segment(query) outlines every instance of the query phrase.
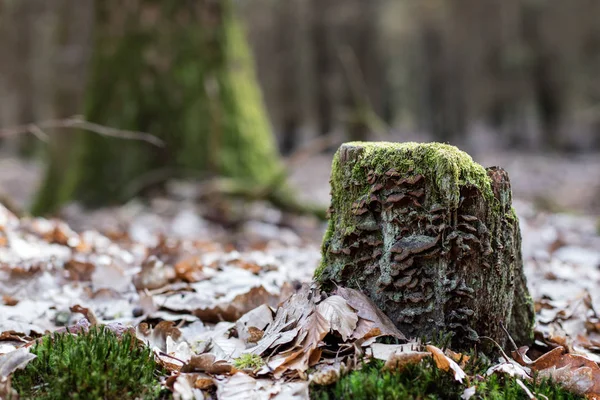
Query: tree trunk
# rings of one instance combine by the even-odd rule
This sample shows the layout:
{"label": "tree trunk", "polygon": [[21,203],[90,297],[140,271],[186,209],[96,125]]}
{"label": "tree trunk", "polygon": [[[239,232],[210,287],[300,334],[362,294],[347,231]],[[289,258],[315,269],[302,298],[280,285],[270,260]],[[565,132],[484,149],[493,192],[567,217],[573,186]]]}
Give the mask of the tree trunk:
{"label": "tree trunk", "polygon": [[334,63],[332,59],[334,55],[334,50],[331,41],[332,8],[332,2],[324,2],[320,0],[312,0],[312,14],[311,38],[313,51],[314,69],[314,89],[317,129],[319,135],[327,135],[334,129],[333,112],[334,97],[332,86],[332,81],[334,73]]}
{"label": "tree trunk", "polygon": [[65,200],[79,200],[90,207],[126,200],[140,183],[169,177],[214,174],[242,180],[249,185],[268,186],[281,176],[282,169],[255,77],[252,59],[245,37],[230,0],[169,1],[137,0],[124,3],[113,0],[96,0],[95,39],[90,78],[86,93],[84,114],[87,120],[116,128],[146,132],[161,138],[166,144],[163,149],[139,142],[102,136],[92,133],[77,133],[71,153],[76,160],[60,168],[60,182],[66,182],[66,188],[59,182],[56,193],[63,193],[57,202],[49,192],[40,192],[35,213],[52,212]]}
{"label": "tree trunk", "polygon": [[298,34],[299,17],[297,16],[299,9],[293,0],[287,0],[277,3],[276,10],[277,23],[276,28],[277,36],[275,40],[276,46],[276,70],[278,74],[277,85],[277,96],[280,101],[278,105],[279,117],[279,127],[281,135],[281,152],[286,155],[291,154],[298,146],[300,142],[299,131],[303,115],[299,86],[300,48]]}
{"label": "tree trunk", "polygon": [[[501,327],[505,326],[517,343],[524,343],[531,337],[534,314],[523,271],[518,220],[511,206],[511,188],[506,172],[498,168],[485,169],[455,147],[443,144],[389,143],[367,143],[355,142],[342,145],[335,156],[331,174],[332,194],[331,217],[323,245],[323,261],[315,276],[324,288],[340,285],[361,289],[385,312],[406,336],[430,337],[452,331],[454,347],[471,347],[482,336],[491,337],[503,346],[508,338]],[[484,348],[491,348],[490,342],[481,342]]]}
{"label": "tree trunk", "polygon": [[[0,126],[5,127],[16,126],[32,122],[34,117],[32,102],[33,98],[31,73],[32,33],[33,20],[32,15],[36,4],[30,0],[8,1],[0,2],[0,47],[4,53],[0,60]],[[33,137],[22,135],[15,138],[1,140],[6,147],[6,142],[11,142],[8,147],[19,148],[27,147],[26,144],[32,147],[38,142]]]}
{"label": "tree trunk", "polygon": [[[84,82],[89,59],[88,49],[91,38],[93,22],[93,0],[53,0],[50,4],[54,24],[47,24],[45,32],[51,36],[49,42],[55,50],[47,55],[47,61],[53,66],[47,74],[44,88],[40,87],[43,96],[49,96],[48,119],[64,119],[82,112],[81,104],[84,96]],[[69,199],[74,183],[72,174],[66,174],[76,161],[77,149],[73,146],[77,142],[76,133],[65,129],[54,129],[49,131],[50,137],[46,154],[47,164],[45,176],[32,209],[35,212],[54,209]]]}

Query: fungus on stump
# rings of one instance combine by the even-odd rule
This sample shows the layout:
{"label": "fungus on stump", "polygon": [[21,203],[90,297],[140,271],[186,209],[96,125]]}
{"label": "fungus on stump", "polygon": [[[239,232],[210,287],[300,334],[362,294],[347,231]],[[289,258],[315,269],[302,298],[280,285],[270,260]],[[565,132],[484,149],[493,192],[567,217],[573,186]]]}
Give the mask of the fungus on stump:
{"label": "fungus on stump", "polygon": [[[508,175],[503,169],[495,167],[485,169],[456,147],[444,144],[353,142],[342,145],[334,157],[331,176],[332,197],[329,226],[323,242],[323,260],[314,277],[326,290],[338,285],[360,289],[372,299],[406,336],[428,337],[441,332],[453,332],[452,345],[462,348],[470,347],[482,336],[491,337],[503,346],[507,340],[503,325],[518,344],[531,338],[534,319],[533,304],[528,292],[522,264],[520,232],[517,218],[511,206],[511,190]],[[490,342],[481,344],[489,349]]]}

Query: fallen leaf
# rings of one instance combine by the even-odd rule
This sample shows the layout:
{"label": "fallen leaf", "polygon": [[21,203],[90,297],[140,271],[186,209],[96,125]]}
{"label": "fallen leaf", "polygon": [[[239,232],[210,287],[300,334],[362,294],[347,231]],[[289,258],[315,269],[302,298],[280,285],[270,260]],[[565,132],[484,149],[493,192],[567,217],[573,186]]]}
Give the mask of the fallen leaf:
{"label": "fallen leaf", "polygon": [[167,337],[171,337],[176,342],[182,335],[181,331],[175,327],[173,321],[162,321],[152,328],[146,323],[141,323],[136,329],[136,336],[151,347],[159,350],[163,352],[167,351],[166,341]]}
{"label": "fallen leaf", "polygon": [[16,299],[11,296],[7,295],[3,295],[2,297],[3,303],[7,306],[14,306],[18,304],[19,300]]}
{"label": "fallen leaf", "polygon": [[92,326],[94,326],[98,324],[98,320],[95,314],[91,309],[83,307],[77,304],[71,307],[70,306],[70,311],[75,313],[79,313],[83,314],[85,318],[89,321]]}
{"label": "fallen leaf", "polygon": [[264,304],[241,316],[236,323],[236,328],[239,338],[246,343],[256,343],[262,339],[266,327],[273,322],[273,313],[271,309],[268,305]]}
{"label": "fallen leaf", "polygon": [[380,360],[387,361],[394,353],[401,352],[411,352],[421,350],[421,343],[416,341],[403,344],[394,344],[374,343],[369,346],[370,352],[372,357]]}
{"label": "fallen leaf", "polygon": [[426,349],[431,353],[438,368],[444,371],[452,371],[455,380],[462,383],[463,379],[466,377],[466,373],[461,369],[459,365],[450,358],[445,355],[440,349],[432,345],[427,345]]}
{"label": "fallen leaf", "polygon": [[205,398],[203,392],[199,388],[195,388],[195,374],[179,374],[176,378],[172,386],[174,399],[179,400],[204,400]]}
{"label": "fallen leaf", "polygon": [[255,379],[245,374],[239,372],[217,383],[217,398],[220,400],[309,400],[308,382],[286,382],[261,379]]}
{"label": "fallen leaf", "polygon": [[338,287],[334,293],[344,298],[349,306],[356,310],[359,317],[373,322],[373,325],[369,331],[371,331],[374,327],[379,329],[380,335],[385,336],[392,336],[402,340],[406,340],[406,337],[399,331],[388,317],[374,304],[372,300],[360,291],[350,288]]}
{"label": "fallen leaf", "polygon": [[473,386],[466,388],[461,396],[461,399],[466,400],[468,400],[476,394],[476,386]]}
{"label": "fallen leaf", "polygon": [[325,386],[330,385],[338,381],[341,375],[342,369],[344,365],[337,361],[335,365],[325,365],[319,368],[317,365],[314,372],[309,375],[309,382],[319,385]]}
{"label": "fallen leaf", "polygon": [[528,372],[521,366],[515,362],[509,361],[497,364],[491,367],[485,372],[488,377],[494,373],[506,374],[512,377],[518,377],[527,380],[531,379]]}
{"label": "fallen leaf", "polygon": [[594,391],[595,381],[597,378],[593,369],[589,367],[580,367],[576,368],[570,365],[566,365],[557,369],[556,365],[538,372],[538,376],[542,378],[548,378],[558,383],[566,389],[576,394],[583,395],[595,395],[599,394]]}
{"label": "fallen leaf", "polygon": [[444,353],[454,361],[457,363],[460,363],[461,368],[465,368],[466,365],[470,359],[470,356],[452,351],[452,350],[448,348],[446,349],[445,349]]}
{"label": "fallen leaf", "polygon": [[204,353],[206,354],[192,355],[190,361],[181,368],[181,372],[203,372],[216,375],[229,374],[235,373],[236,369],[233,365],[224,360],[217,360],[215,354]]}
{"label": "fallen leaf", "polygon": [[217,385],[217,398],[221,400],[245,400],[252,399],[250,400],[261,399],[254,393],[257,386],[256,380],[253,378],[243,373],[239,372],[223,381],[219,381]]}
{"label": "fallen leaf", "polygon": [[431,353],[427,352],[422,352],[412,351],[410,352],[396,352],[392,353],[385,363],[384,369],[400,372],[404,371],[408,365],[420,363],[425,357],[431,357]]}
{"label": "fallen leaf", "polygon": [[18,369],[22,369],[32,360],[36,358],[36,355],[32,354],[29,347],[22,347],[18,349],[8,353],[0,355],[0,378],[10,376],[14,371]]}
{"label": "fallen leaf", "polygon": [[569,390],[577,394],[592,397],[600,397],[600,368],[597,363],[581,355],[565,353],[565,349],[562,347],[555,348],[533,361],[526,356],[527,347],[522,347],[516,352],[518,356],[517,361],[522,362],[541,376],[552,378],[558,383]]}
{"label": "fallen leaf", "polygon": [[345,342],[352,334],[357,326],[358,316],[354,310],[349,306],[344,298],[338,295],[334,295],[327,298],[317,305],[317,310],[330,325],[331,329],[339,333]]}

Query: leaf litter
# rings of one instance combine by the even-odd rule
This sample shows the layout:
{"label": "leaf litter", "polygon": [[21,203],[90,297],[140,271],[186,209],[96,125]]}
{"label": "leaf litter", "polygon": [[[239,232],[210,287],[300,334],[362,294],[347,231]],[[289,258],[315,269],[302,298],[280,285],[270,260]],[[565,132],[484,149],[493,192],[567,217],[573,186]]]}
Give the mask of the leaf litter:
{"label": "leaf litter", "polygon": [[[38,218],[19,219],[0,206],[0,398],[11,395],[10,375],[33,357],[28,346],[47,332],[60,330],[75,333],[88,330],[91,325],[105,325],[117,333],[133,328],[138,338],[153,349],[157,360],[168,372],[161,382],[179,399],[201,399],[210,396],[227,399],[308,399],[308,383],[331,384],[352,369],[359,368],[364,358],[382,359],[386,369],[401,371],[407,366],[431,357],[437,367],[467,385],[462,398],[474,397],[477,389],[463,369],[467,356],[405,337],[381,311],[360,291],[339,287],[329,296],[309,284],[319,258],[319,246],[286,236],[285,243],[276,241],[275,226],[269,227],[267,236],[234,247],[220,239],[196,217],[176,215],[171,231],[149,213],[130,221],[123,232],[73,229],[63,221]],[[593,398],[600,396],[600,316],[597,312],[600,253],[600,242],[589,222],[578,217],[544,214],[517,203],[522,225],[525,269],[536,305],[537,326],[531,348],[515,349],[510,357],[505,354],[485,373],[515,376],[527,397],[536,397],[527,387],[533,376],[549,377],[574,393]],[[385,336],[398,344],[377,343]],[[264,229],[265,221],[251,225]]]}

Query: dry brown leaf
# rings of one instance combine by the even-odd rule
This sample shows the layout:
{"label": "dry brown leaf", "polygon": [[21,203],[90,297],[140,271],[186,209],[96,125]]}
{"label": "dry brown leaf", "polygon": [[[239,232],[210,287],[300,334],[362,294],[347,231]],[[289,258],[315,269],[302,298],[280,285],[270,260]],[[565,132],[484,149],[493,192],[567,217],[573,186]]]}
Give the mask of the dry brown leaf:
{"label": "dry brown leaf", "polygon": [[3,303],[7,306],[14,306],[18,304],[19,300],[12,297],[8,295],[3,295],[2,297]]}
{"label": "dry brown leaf", "polygon": [[301,372],[305,372],[310,366],[315,364],[320,356],[321,352],[318,348],[322,339],[330,332],[330,325],[317,310],[310,314],[301,327],[302,331],[306,335],[301,335],[300,338],[303,338],[300,344],[300,348],[292,353],[283,364],[278,367],[274,374],[275,377],[281,376],[286,370],[292,370]]}
{"label": "dry brown leaf", "polygon": [[145,289],[152,290],[160,288],[166,285],[175,278],[176,274],[174,269],[171,265],[167,265],[157,258],[156,256],[152,255],[143,261],[141,271],[133,278],[133,282],[137,290],[141,290]]}
{"label": "dry brown leaf", "polygon": [[185,374],[181,374],[173,375],[167,379],[167,386],[173,390],[173,398],[179,400],[203,400],[205,397],[203,393],[200,389],[195,387],[195,380],[196,374]]}
{"label": "dry brown leaf", "polygon": [[338,361],[331,365],[322,365],[315,367],[315,371],[309,375],[309,382],[319,385],[326,386],[334,383],[338,381],[341,375],[344,365]]}
{"label": "dry brown leaf", "polygon": [[79,257],[75,257],[66,263],[64,267],[67,272],[68,270],[68,279],[75,281],[91,281],[93,272],[95,271],[95,265],[83,258]]}
{"label": "dry brown leaf", "polygon": [[366,349],[370,349],[370,354],[373,358],[381,360],[386,361],[395,353],[421,351],[421,346],[420,342],[416,341],[403,344],[395,344],[373,343]]}
{"label": "dry brown leaf", "polygon": [[334,293],[341,296],[346,300],[347,304],[356,310],[359,317],[374,322],[374,324],[368,332],[371,332],[373,328],[378,328],[383,336],[392,336],[402,340],[406,340],[406,337],[400,332],[386,315],[373,303],[371,299],[361,292],[350,288],[338,287]]}
{"label": "dry brown leaf", "polygon": [[226,304],[219,304],[213,307],[200,308],[193,311],[193,314],[200,318],[203,322],[233,321],[237,320],[247,312],[264,304],[278,303],[279,299],[278,295],[270,293],[262,286],[258,286],[250,289],[245,293],[239,295]]}
{"label": "dry brown leaf", "polygon": [[18,369],[22,369],[32,360],[36,358],[36,355],[32,354],[29,347],[21,347],[21,348],[0,356],[0,378],[7,377],[11,375],[15,371]]}
{"label": "dry brown leaf", "polygon": [[557,369],[556,365],[538,372],[540,373],[537,375],[541,378],[548,378],[558,383],[569,391],[579,395],[583,395],[594,396],[599,394],[594,391],[596,377],[593,369],[589,367],[583,367],[575,368],[570,365],[566,365]]}
{"label": "dry brown leaf", "polygon": [[562,347],[558,347],[532,361],[526,356],[527,347],[522,347],[516,352],[518,357],[517,360],[537,372],[542,376],[551,377],[566,388],[573,391],[578,394],[590,397],[600,397],[600,368],[597,363],[581,355],[571,354],[565,354],[565,349]]}
{"label": "dry brown leaf", "polygon": [[349,306],[344,298],[338,295],[332,295],[317,305],[317,311],[329,322],[331,329],[339,333],[345,342],[352,334],[356,328],[358,320],[358,314]]}
{"label": "dry brown leaf", "polygon": [[256,398],[252,395],[256,388],[256,380],[244,373],[239,372],[229,377],[226,381],[218,382],[217,389],[217,398],[224,400],[246,400]]}
{"label": "dry brown leaf", "polygon": [[461,368],[464,368],[470,359],[470,356],[461,353],[457,353],[448,348],[443,352],[450,358],[461,366]]}
{"label": "dry brown leaf", "polygon": [[373,321],[370,321],[365,319],[359,318],[356,328],[352,335],[352,339],[365,341],[372,338],[378,337],[382,335],[380,328],[375,325],[377,324]]}
{"label": "dry brown leaf", "polygon": [[182,334],[180,330],[174,326],[174,322],[170,321],[162,321],[152,328],[146,323],[141,323],[136,329],[136,336],[143,341],[147,343],[150,347],[158,349],[163,352],[167,352],[167,347],[166,343],[167,337],[171,337],[175,342],[180,338]]}
{"label": "dry brown leaf", "polygon": [[71,312],[79,313],[83,314],[85,318],[89,321],[92,326],[94,326],[98,324],[98,320],[95,314],[91,309],[80,306],[82,305],[77,304],[69,308]]}
{"label": "dry brown leaf", "polygon": [[217,383],[217,398],[220,400],[309,400],[308,389],[308,382],[285,382],[260,379],[255,379],[245,374],[239,372]]}
{"label": "dry brown leaf", "polygon": [[303,346],[305,350],[313,349],[318,347],[320,343],[330,330],[332,325],[328,322],[318,310],[314,310],[307,318],[305,324],[301,327],[302,331],[307,332],[306,337],[303,342]]}
{"label": "dry brown leaf", "polygon": [[426,349],[431,353],[438,368],[444,371],[452,371],[455,380],[462,383],[463,379],[466,377],[466,373],[461,369],[459,365],[450,358],[445,355],[442,350],[432,345],[427,345]]}
{"label": "dry brown leaf", "polygon": [[508,375],[512,377],[516,376],[523,379],[527,380],[531,379],[528,372],[521,366],[515,362],[510,360],[493,366],[489,368],[486,372],[486,376],[492,375],[494,373],[499,373]]}
{"label": "dry brown leaf", "polygon": [[229,261],[229,263],[239,268],[247,270],[253,273],[254,274],[258,274],[262,271],[262,267],[254,262],[250,262],[242,259],[236,259],[234,260]]}
{"label": "dry brown leaf", "polygon": [[199,374],[195,374],[194,381],[194,387],[198,389],[205,390],[209,389],[215,386],[216,384],[213,378],[203,373],[197,373]]}
{"label": "dry brown leaf", "polygon": [[187,256],[181,259],[176,263],[174,267],[175,273],[175,277],[186,282],[197,282],[207,278],[203,271],[204,266],[199,256]]}
{"label": "dry brown leaf", "polygon": [[236,329],[238,333],[238,337],[246,343],[258,343],[264,334],[264,329],[273,322],[273,313],[271,309],[268,305],[264,304],[241,316],[236,323]]}
{"label": "dry brown leaf", "polygon": [[391,355],[385,363],[384,369],[397,371],[398,372],[402,372],[408,365],[420,363],[424,358],[432,356],[430,352],[424,352],[412,351],[410,352],[395,352],[391,354]]}
{"label": "dry brown leaf", "polygon": [[0,400],[7,399],[18,399],[19,397],[18,392],[14,389],[12,388],[11,381],[11,377],[4,377],[0,376]]}
{"label": "dry brown leaf", "polygon": [[233,365],[224,360],[216,360],[215,354],[205,353],[198,355],[192,355],[190,361],[181,368],[181,372],[203,372],[216,375],[231,374],[235,373],[237,371]]}

